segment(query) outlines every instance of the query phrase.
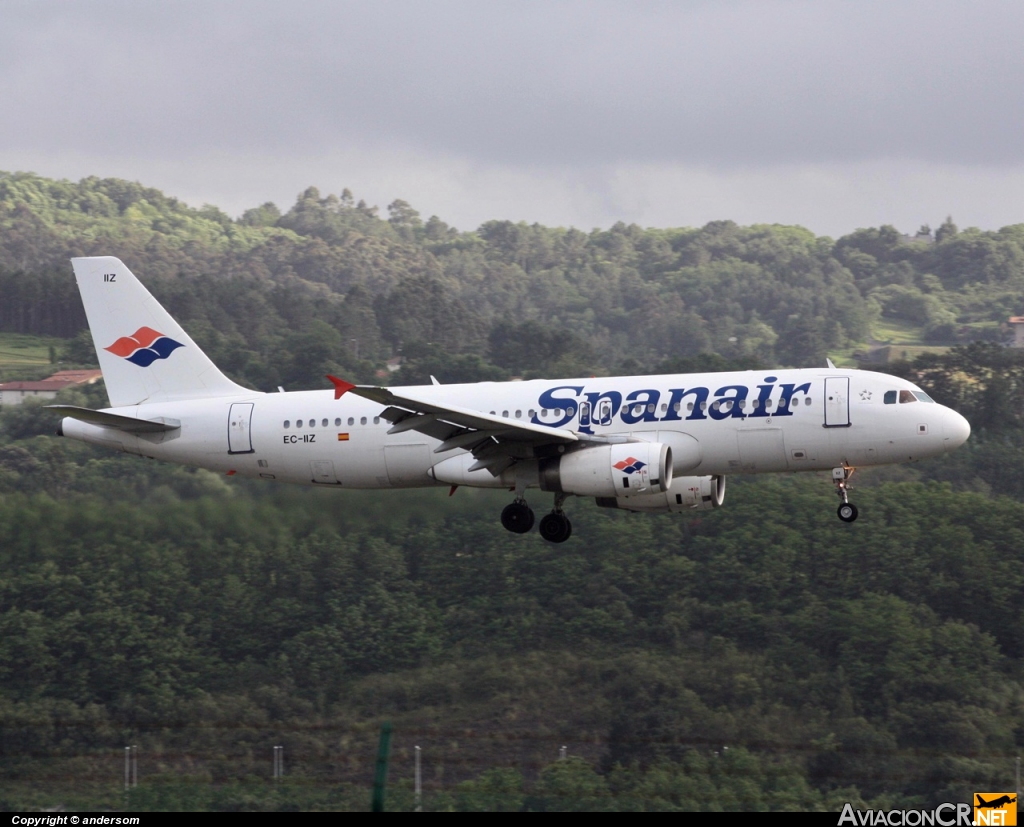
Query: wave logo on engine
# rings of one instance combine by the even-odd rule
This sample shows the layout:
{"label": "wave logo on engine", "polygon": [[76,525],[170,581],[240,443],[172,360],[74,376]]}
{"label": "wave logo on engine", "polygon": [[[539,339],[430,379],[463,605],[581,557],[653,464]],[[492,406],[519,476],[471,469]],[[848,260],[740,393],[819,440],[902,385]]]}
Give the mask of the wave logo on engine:
{"label": "wave logo on engine", "polygon": [[147,368],[156,360],[167,359],[173,351],[184,346],[180,343],[151,328],[144,326],[138,329],[131,337],[121,337],[110,346],[104,349],[140,367]]}
{"label": "wave logo on engine", "polygon": [[645,463],[631,456],[614,464],[614,468],[621,471],[626,474],[632,474],[647,466]]}

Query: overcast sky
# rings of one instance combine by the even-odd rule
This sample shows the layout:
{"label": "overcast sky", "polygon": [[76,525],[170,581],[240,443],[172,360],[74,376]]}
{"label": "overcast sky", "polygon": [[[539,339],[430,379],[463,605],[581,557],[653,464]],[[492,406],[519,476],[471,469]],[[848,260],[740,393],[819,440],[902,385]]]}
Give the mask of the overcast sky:
{"label": "overcast sky", "polygon": [[0,1],[0,170],[30,170],[52,177],[116,176],[139,180],[194,204],[213,203],[233,214],[271,199],[284,209],[311,183],[327,194],[345,188],[383,209],[395,197],[466,230],[497,217],[589,228],[621,220],[649,226],[694,226],[716,219],[802,224],[830,236],[889,222],[908,232],[951,214],[959,225],[994,228],[1024,219],[1024,2],[737,1],[691,2],[361,2],[111,2]]}

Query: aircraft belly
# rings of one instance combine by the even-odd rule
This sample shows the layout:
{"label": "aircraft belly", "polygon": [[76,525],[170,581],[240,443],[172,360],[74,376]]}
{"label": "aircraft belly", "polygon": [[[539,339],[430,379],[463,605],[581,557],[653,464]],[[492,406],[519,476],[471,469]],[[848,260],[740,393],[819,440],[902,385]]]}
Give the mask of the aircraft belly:
{"label": "aircraft belly", "polygon": [[782,427],[744,427],[736,432],[740,464],[740,470],[745,473],[772,472],[786,470],[787,465],[785,441]]}
{"label": "aircraft belly", "polygon": [[388,488],[387,476],[382,447],[379,443],[362,442],[357,434],[353,434],[355,444],[349,443],[339,443],[334,455],[336,472],[343,485],[355,488]]}
{"label": "aircraft belly", "polygon": [[431,456],[431,448],[425,443],[415,443],[413,444],[399,444],[385,446],[383,450],[388,481],[392,487],[419,487],[435,484],[428,472],[433,463]]}

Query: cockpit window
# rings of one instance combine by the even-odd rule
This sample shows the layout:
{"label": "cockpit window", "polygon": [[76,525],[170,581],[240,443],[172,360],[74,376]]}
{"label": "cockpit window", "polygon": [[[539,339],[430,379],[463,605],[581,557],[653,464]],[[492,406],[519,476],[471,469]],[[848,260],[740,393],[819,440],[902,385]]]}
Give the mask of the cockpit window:
{"label": "cockpit window", "polygon": [[901,390],[899,393],[899,404],[912,403],[917,401],[917,400],[912,392],[908,390]]}
{"label": "cockpit window", "polygon": [[934,403],[934,400],[930,396],[923,392],[919,391],[914,391],[914,396],[919,400],[923,402],[930,403]]}
{"label": "cockpit window", "polygon": [[883,402],[884,400],[884,404],[896,404],[897,400],[898,392],[894,390],[885,392]]}

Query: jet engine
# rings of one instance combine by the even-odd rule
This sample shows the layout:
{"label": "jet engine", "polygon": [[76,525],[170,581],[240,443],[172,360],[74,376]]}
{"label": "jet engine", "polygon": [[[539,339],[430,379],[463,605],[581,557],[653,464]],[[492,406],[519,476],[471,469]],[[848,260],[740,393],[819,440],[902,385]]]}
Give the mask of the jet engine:
{"label": "jet engine", "polygon": [[[520,475],[525,474],[529,485],[539,485],[542,490],[575,495],[609,498],[624,497],[630,500],[648,495],[664,497],[673,481],[673,453],[671,447],[661,442],[635,442],[581,447],[557,456],[522,461],[518,467]],[[476,461],[472,454],[466,453],[442,461],[432,467],[430,474],[436,481],[451,484],[498,488],[515,486],[517,478],[516,467],[507,468],[496,476],[484,469],[470,470]]]}
{"label": "jet engine", "polygon": [[675,477],[666,492],[648,493],[636,496],[596,497],[597,506],[615,508],[639,512],[680,512],[690,510],[705,510],[720,507],[724,501],[726,476],[697,476]]}
{"label": "jet engine", "polygon": [[617,498],[621,497],[632,498],[643,495],[664,496],[672,484],[673,476],[672,449],[666,444],[654,442],[634,442],[586,447],[557,457],[541,460],[539,466],[539,483],[542,490],[585,496]]}

